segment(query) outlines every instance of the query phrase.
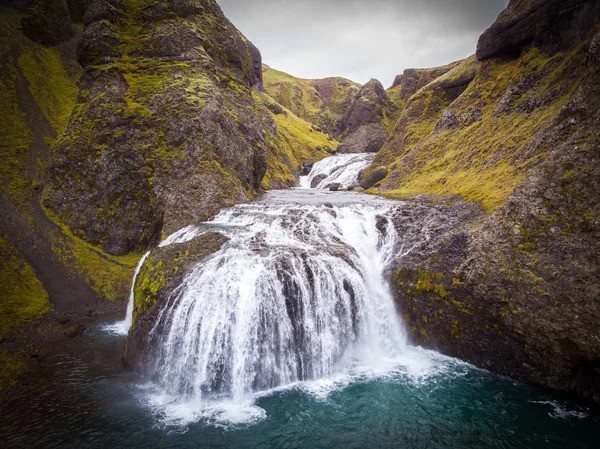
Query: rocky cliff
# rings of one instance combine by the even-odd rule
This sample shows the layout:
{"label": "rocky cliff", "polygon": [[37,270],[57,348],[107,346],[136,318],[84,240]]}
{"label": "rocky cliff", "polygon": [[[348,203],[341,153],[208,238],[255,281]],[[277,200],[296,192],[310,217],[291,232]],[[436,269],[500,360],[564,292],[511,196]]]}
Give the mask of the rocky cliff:
{"label": "rocky cliff", "polygon": [[388,131],[395,121],[397,109],[396,105],[390,100],[385,90],[377,79],[372,79],[357,92],[352,101],[344,112],[343,116],[338,123],[338,127],[342,144],[338,150],[343,153],[375,153],[383,146],[388,136]]}
{"label": "rocky cliff", "polygon": [[489,213],[474,217],[431,242],[430,246],[399,261],[394,269],[393,282],[395,294],[414,341],[470,361],[485,368],[545,386],[574,392],[600,402],[600,285],[599,168],[600,83],[598,1],[511,1],[508,8],[480,39],[476,57],[461,62],[410,97],[391,136],[377,156],[372,167],[387,166],[389,173],[376,192],[393,197],[426,193],[442,199],[454,195],[482,204]]}
{"label": "rocky cliff", "polygon": [[392,101],[394,101],[399,108],[403,108],[407,100],[415,94],[419,90],[457,66],[461,62],[456,62],[441,67],[420,69],[407,69],[401,74],[396,76],[391,87],[387,91],[388,95]]}

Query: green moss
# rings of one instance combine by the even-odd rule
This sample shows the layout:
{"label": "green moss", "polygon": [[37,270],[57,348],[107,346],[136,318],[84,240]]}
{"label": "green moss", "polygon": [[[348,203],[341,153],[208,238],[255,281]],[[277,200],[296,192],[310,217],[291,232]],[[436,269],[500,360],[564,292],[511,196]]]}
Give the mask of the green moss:
{"label": "green moss", "polygon": [[0,393],[7,388],[17,385],[19,378],[26,366],[24,358],[21,354],[10,353],[6,351],[0,351]]}
{"label": "green moss", "polygon": [[[34,132],[39,133],[40,129],[29,129],[29,125],[36,121],[35,110],[25,98],[20,98],[19,92],[27,89],[56,133],[61,134],[66,126],[77,95],[75,64],[62,59],[58,49],[41,46],[23,37],[18,28],[22,15],[13,10],[3,9],[0,13],[0,50],[0,57],[3,62],[0,66],[0,149],[2,156],[0,160],[0,188],[21,212],[28,212],[28,207],[31,197],[31,183],[39,165],[39,161],[31,160],[31,147],[34,142]],[[56,136],[42,136],[47,143]],[[28,109],[21,110],[21,103]]]}
{"label": "green moss", "polygon": [[[305,161],[317,161],[330,155],[324,149],[328,147],[335,148],[340,144],[321,132],[315,131],[311,125],[288,110],[284,110],[283,114],[273,114],[269,111],[277,127],[277,135],[265,133],[265,139],[267,143],[269,154],[267,171],[262,181],[262,187],[267,188],[280,188],[284,186],[291,186],[295,184],[296,180],[293,172],[297,172]],[[274,102],[272,98],[263,92],[253,92],[256,103],[260,105],[267,105]]]}
{"label": "green moss", "polygon": [[22,54],[18,59],[18,64],[28,82],[29,88],[36,102],[57,134],[63,133],[74,106],[78,90],[76,84],[76,80],[70,76],[58,50],[54,48],[40,47],[34,51]]}
{"label": "green moss", "polygon": [[38,318],[52,310],[47,293],[32,268],[21,256],[16,248],[0,234],[0,338],[12,327]]}
{"label": "green moss", "polygon": [[439,297],[443,299],[447,297],[448,293],[445,286],[441,283],[435,282],[441,280],[445,277],[443,273],[436,273],[425,271],[421,271],[420,270],[415,289],[417,293],[427,293],[432,292],[439,296]]}
{"label": "green moss", "polygon": [[[135,304],[133,320],[135,322],[136,317],[140,314],[147,313],[157,302],[159,292],[167,285],[168,273],[164,270],[162,261],[157,261],[150,255],[146,260],[138,275],[134,290]],[[178,271],[176,265],[174,270]],[[177,263],[175,260],[173,263]]]}
{"label": "green moss", "polygon": [[102,297],[109,300],[123,300],[127,298],[131,281],[138,261],[142,255],[138,253],[134,253],[124,256],[115,256],[106,253],[76,236],[47,209],[46,214],[60,227],[60,231],[56,231],[53,236],[52,245],[53,251],[64,264],[80,276]]}
{"label": "green moss", "polygon": [[[265,65],[263,69],[263,83],[268,94],[276,101],[299,117],[310,123],[332,132],[338,120],[342,117],[346,104],[358,90],[361,85],[342,78],[329,78],[325,80],[310,80],[297,78],[285,73],[271,68]],[[317,83],[326,84],[328,95],[322,95],[316,88]]]}
{"label": "green moss", "polygon": [[[448,109],[460,120],[478,106],[481,117],[449,130],[433,131],[449,101],[435,89],[438,85],[464,76],[471,62],[466,61],[414,95],[401,115],[400,124],[394,132],[394,137],[382,150],[375,163],[397,166],[400,176],[391,174],[399,182],[386,186],[385,196],[396,197],[418,194],[460,195],[467,200],[479,202],[489,211],[497,210],[523,180],[525,171],[532,165],[543,159],[545,154],[542,148],[526,160],[521,157],[523,150],[545,126],[551,124],[576,87],[578,67],[585,63],[585,57],[579,52],[552,56],[541,53],[534,48],[517,61],[489,61],[479,66],[477,76],[467,89]],[[496,114],[495,110],[509,85],[514,85],[525,78],[541,73],[545,75],[541,81],[514,104],[509,112]],[[553,92],[557,98],[527,113],[519,111],[518,106],[532,98],[543,98]]]}

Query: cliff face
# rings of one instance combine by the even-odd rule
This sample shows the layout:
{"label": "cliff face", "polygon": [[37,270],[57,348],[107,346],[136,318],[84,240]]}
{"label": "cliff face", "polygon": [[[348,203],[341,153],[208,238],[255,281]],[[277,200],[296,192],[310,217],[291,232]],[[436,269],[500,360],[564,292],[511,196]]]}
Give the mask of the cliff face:
{"label": "cliff face", "polygon": [[455,195],[484,205],[488,216],[472,218],[420,251],[396,263],[393,279],[395,294],[414,341],[470,361],[485,368],[556,389],[570,390],[600,402],[600,270],[599,183],[600,67],[599,62],[600,34],[597,27],[597,2],[511,2],[508,9],[480,40],[476,58],[467,59],[408,99],[394,132],[377,157],[372,167],[386,165],[391,173],[382,182],[379,192],[392,197],[423,193],[445,196]]}
{"label": "cliff face", "polygon": [[44,204],[79,236],[113,254],[125,254],[151,245],[159,240],[162,233],[169,233],[188,223],[204,219],[221,207],[252,198],[259,187],[267,165],[267,151],[260,119],[255,112],[251,88],[261,86],[260,53],[226,19],[214,1],[191,2],[182,0],[166,2],[129,1],[100,1],[91,2],[85,15],[86,26],[79,48],[79,60],[85,69],[76,106],[68,127],[55,147]]}
{"label": "cliff face", "polygon": [[300,79],[265,66],[263,73],[267,93],[275,100],[298,116],[313,124],[316,128],[336,137],[342,143],[337,151],[345,153],[377,152],[386,140],[397,116],[398,108],[390,99],[380,82],[372,78],[364,87],[343,78],[330,78],[314,80]]}
{"label": "cliff face", "polygon": [[387,91],[388,95],[392,101],[394,101],[398,107],[403,108],[407,100],[411,97],[419,90],[457,66],[461,62],[456,62],[445,66],[426,69],[407,69],[401,74],[396,76],[392,85]]}
{"label": "cliff face", "polygon": [[397,110],[396,106],[389,98],[384,88],[378,80],[371,79],[368,83],[361,87],[344,113],[343,117],[338,123],[338,128],[342,134],[340,138],[343,142],[338,151],[345,153],[375,153],[382,147],[388,136],[388,131],[395,119]]}
{"label": "cliff face", "polygon": [[338,144],[263,93],[260,52],[228,22],[214,1],[116,1],[14,0],[0,10],[0,71],[2,82],[0,93],[0,145],[3,157],[0,161],[0,254],[0,290],[4,292],[0,302],[0,358],[3,365],[13,368],[0,372],[0,389],[13,383],[25,364],[21,352],[31,338],[41,338],[35,328],[49,322],[59,334],[78,316],[114,308],[107,300],[126,300],[135,266],[142,252],[174,228],[201,220],[224,206],[252,198],[259,187],[282,187],[294,185],[304,162],[327,156],[326,147]]}

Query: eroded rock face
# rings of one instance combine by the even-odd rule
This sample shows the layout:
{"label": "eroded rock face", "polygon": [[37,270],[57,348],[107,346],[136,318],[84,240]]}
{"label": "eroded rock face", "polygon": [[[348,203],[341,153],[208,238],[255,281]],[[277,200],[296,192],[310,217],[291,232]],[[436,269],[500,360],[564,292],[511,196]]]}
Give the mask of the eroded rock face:
{"label": "eroded rock face", "polygon": [[[523,380],[560,390],[572,391],[600,403],[600,244],[600,200],[600,151],[598,145],[598,130],[600,126],[600,73],[595,55],[598,35],[589,38],[589,50],[562,49],[570,57],[572,74],[560,77],[551,98],[542,88],[544,78],[556,68],[548,63],[530,77],[508,87],[505,95],[499,95],[487,112],[498,123],[509,115],[538,113],[552,106],[558,97],[568,100],[551,110],[556,114],[542,126],[538,122],[534,139],[522,142],[514,161],[534,160],[535,154],[542,154],[504,204],[482,221],[482,217],[463,222],[423,251],[410,254],[398,261],[393,278],[394,291],[414,341],[469,361],[479,366]],[[469,103],[471,109],[482,106],[481,93],[474,89],[470,94],[459,98],[449,110],[457,110]],[[458,127],[449,126],[449,114],[445,117],[438,131],[457,132]],[[494,164],[503,154],[497,153],[488,163]],[[496,70],[495,66],[487,65],[486,70]],[[469,147],[472,155],[477,147]]]}
{"label": "eroded rock face", "polygon": [[338,150],[343,153],[354,153],[377,152],[383,145],[388,135],[382,124],[386,112],[391,113],[396,109],[394,104],[390,101],[384,88],[378,80],[372,79],[359,90],[350,106],[346,110],[342,118],[337,124],[340,131],[342,144]]}
{"label": "eroded rock face", "polygon": [[250,88],[261,86],[260,53],[230,23],[213,0],[194,2],[183,0],[147,4],[123,3],[119,0],[92,0],[85,14],[86,28],[78,51],[80,61],[87,69],[81,81],[78,101],[67,130],[55,146],[44,203],[79,236],[113,254],[124,254],[156,244],[162,233],[170,233],[185,225],[205,219],[222,207],[250,199],[259,188],[267,167],[267,150],[262,127],[274,128],[272,120],[264,109],[256,109]]}
{"label": "eroded rock face", "polygon": [[344,139],[342,144],[338,148],[339,153],[375,153],[381,148],[387,139],[388,135],[383,126],[379,123],[370,123],[360,127]]}
{"label": "eroded rock face", "polygon": [[394,96],[397,101],[405,102],[420,89],[426,86],[458,65],[459,61],[442,67],[422,69],[407,69],[401,74],[396,76],[392,85],[389,91],[394,93]]}
{"label": "eroded rock face", "polygon": [[480,37],[477,47],[477,58],[481,61],[494,57],[502,56],[507,57],[519,57],[524,46],[532,43],[546,51],[554,51],[567,46],[573,46],[583,41],[593,27],[597,25],[600,14],[600,3],[594,0],[536,0],[532,1],[516,0],[511,0],[507,9],[503,11],[496,22]]}
{"label": "eroded rock face", "polygon": [[142,373],[152,372],[152,366],[157,361],[147,352],[151,346],[148,342],[150,332],[156,323],[158,314],[166,304],[175,289],[180,285],[187,274],[199,263],[220,249],[222,245],[226,243],[228,239],[220,234],[212,232],[201,235],[188,242],[154,249],[146,260],[140,271],[135,284],[134,320],[128,337],[125,361],[129,369]]}

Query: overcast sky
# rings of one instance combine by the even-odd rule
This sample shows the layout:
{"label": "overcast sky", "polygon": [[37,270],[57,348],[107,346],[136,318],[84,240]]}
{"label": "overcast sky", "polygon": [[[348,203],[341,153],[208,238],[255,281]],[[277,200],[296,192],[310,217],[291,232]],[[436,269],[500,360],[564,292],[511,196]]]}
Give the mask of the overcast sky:
{"label": "overcast sky", "polygon": [[410,67],[434,67],[464,58],[474,53],[479,35],[492,24],[498,15],[508,5],[508,0],[217,0],[226,15],[261,51],[264,63],[301,78],[321,78],[329,76],[342,76],[361,83],[377,77],[386,87],[391,85],[395,75]]}

